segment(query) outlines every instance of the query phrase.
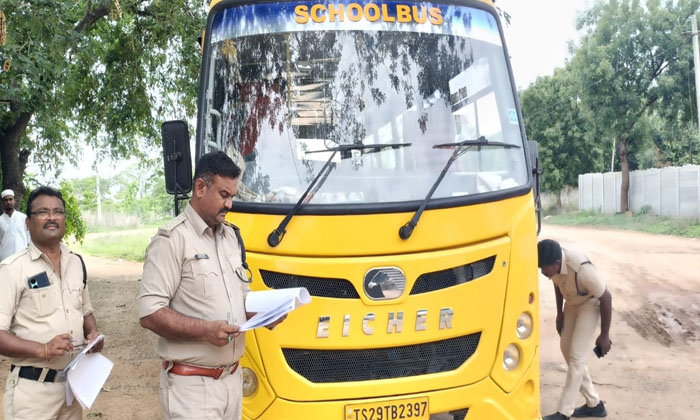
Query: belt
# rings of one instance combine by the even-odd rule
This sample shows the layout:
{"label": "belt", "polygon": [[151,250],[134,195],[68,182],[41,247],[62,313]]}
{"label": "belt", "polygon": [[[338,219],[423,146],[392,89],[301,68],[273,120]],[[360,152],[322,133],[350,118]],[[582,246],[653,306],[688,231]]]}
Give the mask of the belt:
{"label": "belt", "polygon": [[[45,368],[27,366],[19,367],[19,377],[22,378],[42,382],[54,382],[58,372],[56,370]],[[44,381],[40,380],[42,373],[45,369],[47,372],[43,380]],[[19,366],[11,365],[11,372]]]}
{"label": "belt", "polygon": [[[226,367],[208,368],[193,366],[175,362],[163,361],[162,366],[166,371],[166,372],[182,376],[203,376],[210,377],[217,380],[227,368]],[[236,362],[230,369],[230,373],[233,374],[237,369],[240,362]],[[168,366],[172,363],[172,366],[168,370]]]}

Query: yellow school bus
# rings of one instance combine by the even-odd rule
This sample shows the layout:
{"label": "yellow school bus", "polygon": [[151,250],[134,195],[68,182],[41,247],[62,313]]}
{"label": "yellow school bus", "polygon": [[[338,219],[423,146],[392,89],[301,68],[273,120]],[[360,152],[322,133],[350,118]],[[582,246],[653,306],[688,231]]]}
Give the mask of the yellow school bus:
{"label": "yellow school bus", "polygon": [[458,0],[429,2],[378,0],[262,1],[213,1],[204,34],[195,158],[213,150],[225,150],[243,170],[233,211],[227,218],[241,229],[254,290],[306,287],[313,302],[292,312],[284,323],[272,331],[263,328],[249,332],[243,361],[245,418],[285,420],[504,419],[539,419],[538,307],[536,181],[531,147],[527,141],[499,18],[491,1]]}

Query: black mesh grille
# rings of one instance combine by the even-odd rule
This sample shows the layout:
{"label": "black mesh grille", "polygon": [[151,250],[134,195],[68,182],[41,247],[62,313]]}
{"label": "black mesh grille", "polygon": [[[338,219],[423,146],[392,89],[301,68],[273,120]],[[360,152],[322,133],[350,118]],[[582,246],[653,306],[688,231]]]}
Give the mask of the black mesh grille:
{"label": "black mesh grille", "polygon": [[[448,414],[452,416],[452,420],[464,420],[465,418],[468,413],[468,409],[463,409],[451,411]],[[437,418],[437,416],[435,416],[431,415],[430,420],[433,420],[434,417]],[[441,414],[441,419],[445,419],[444,414]]]}
{"label": "black mesh grille", "polygon": [[296,287],[305,287],[309,292],[313,296],[336,298],[359,299],[359,295],[350,281],[344,279],[313,277],[280,273],[264,270],[260,270],[261,276],[266,286],[270,288],[277,289]]}
{"label": "black mesh grille", "polygon": [[471,281],[490,273],[493,268],[495,262],[496,256],[492,256],[466,265],[421,275],[416,281],[410,293],[412,295],[430,292],[443,289]]}
{"label": "black mesh grille", "polygon": [[476,350],[479,343],[481,332],[465,336],[428,343],[398,347],[356,350],[322,350],[282,349],[286,361],[292,369],[313,383],[336,383],[375,380],[415,376],[454,370],[463,364]]}

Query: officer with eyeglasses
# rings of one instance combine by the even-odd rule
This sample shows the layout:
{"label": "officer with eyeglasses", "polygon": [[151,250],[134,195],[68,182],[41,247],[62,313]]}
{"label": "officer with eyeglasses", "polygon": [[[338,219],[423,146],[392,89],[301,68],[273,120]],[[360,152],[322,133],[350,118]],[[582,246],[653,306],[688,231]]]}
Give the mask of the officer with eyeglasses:
{"label": "officer with eyeglasses", "polygon": [[[48,187],[40,187],[29,194],[27,207],[28,213],[26,224],[32,241],[26,249],[7,258],[0,263],[0,283],[3,291],[0,295],[0,354],[10,358],[11,364],[3,398],[4,418],[8,420],[40,419],[63,420],[82,419],[81,404],[66,405],[66,388],[59,373],[85,344],[99,335],[87,287],[84,264],[80,256],[61,243],[65,233],[65,203],[60,192]],[[100,351],[105,341],[100,341],[90,351]]]}
{"label": "officer with eyeglasses", "polygon": [[0,217],[0,261],[1,261],[13,254],[24,249],[29,245],[30,241],[29,233],[26,227],[26,215],[14,208],[16,204],[14,191],[10,189],[5,189],[0,194],[4,212]]}
{"label": "officer with eyeglasses", "polygon": [[[138,303],[140,325],[160,335],[156,350],[162,360],[160,379],[160,399],[164,419],[217,419],[240,420],[242,407],[242,380],[239,360],[245,351],[245,339],[238,327],[254,314],[246,312],[244,302],[250,289],[251,273],[246,267],[242,244],[237,228],[225,221],[237,191],[237,181],[241,171],[224,152],[215,152],[202,155],[194,171],[192,198],[184,212],[160,228],[147,248]],[[279,320],[267,327],[275,327]]]}

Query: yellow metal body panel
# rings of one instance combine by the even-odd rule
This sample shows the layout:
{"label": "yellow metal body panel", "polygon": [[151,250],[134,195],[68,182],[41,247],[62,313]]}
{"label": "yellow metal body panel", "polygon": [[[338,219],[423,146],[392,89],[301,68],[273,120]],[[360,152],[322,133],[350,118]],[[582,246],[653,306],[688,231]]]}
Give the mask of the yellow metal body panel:
{"label": "yellow metal body panel", "polygon": [[[467,419],[502,420],[538,420],[542,418],[539,409],[539,355],[536,348],[532,362],[525,370],[515,389],[510,393],[504,393],[501,388],[488,378],[472,385],[446,389],[440,389],[427,393],[420,393],[402,396],[406,398],[428,396],[431,413],[436,414],[459,410],[468,409]],[[360,402],[378,401],[382,399],[371,399],[339,401],[298,402],[277,398],[260,418],[281,420],[336,419],[343,419],[345,405]],[[244,405],[244,419],[253,420],[257,417],[249,417]]]}
{"label": "yellow metal body panel", "polygon": [[[512,418],[517,419],[539,418],[539,385],[537,357],[539,336],[536,227],[532,194],[482,204],[426,211],[411,238],[405,242],[398,237],[398,228],[410,219],[411,213],[331,216],[296,215],[287,229],[287,235],[277,248],[269,247],[264,238],[281,222],[282,215],[231,213],[228,219],[240,227],[246,243],[248,260],[253,272],[253,289],[266,289],[259,270],[297,275],[348,279],[360,295],[359,299],[312,298],[312,303],[291,313],[288,319],[273,331],[260,329],[248,334],[247,353],[242,365],[254,370],[260,383],[260,390],[244,401],[245,413],[250,419],[343,418],[342,406],[378,398],[429,396],[431,413],[470,408],[469,419]],[[478,349],[464,364],[452,371],[386,380],[337,383],[312,383],[291,369],[282,354],[281,348],[337,350],[395,347],[435,341],[466,335],[481,331]],[[415,295],[408,294],[418,276],[491,257],[496,256],[493,270],[483,277],[446,289]],[[371,267],[396,266],[406,274],[405,294],[394,300],[373,302],[363,294],[363,277]],[[521,363],[512,373],[503,369],[503,351],[512,342],[521,352]],[[528,312],[534,320],[533,332],[527,339],[519,339],[515,333],[518,315]],[[403,327],[401,333],[388,329],[388,314],[403,312]],[[439,313],[444,307],[455,311],[450,328],[439,329]],[[330,316],[328,338],[317,338],[317,325],[321,316]],[[363,333],[362,320],[367,313],[375,313],[374,334]],[[426,331],[417,331],[415,326],[417,310],[428,310]],[[343,319],[350,315],[350,334],[342,336]]]}

